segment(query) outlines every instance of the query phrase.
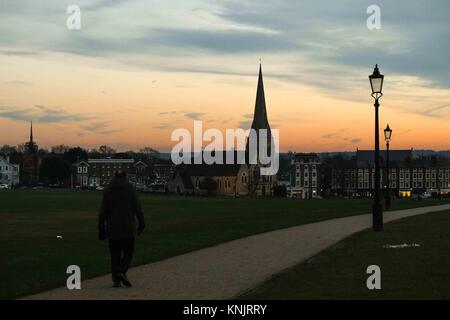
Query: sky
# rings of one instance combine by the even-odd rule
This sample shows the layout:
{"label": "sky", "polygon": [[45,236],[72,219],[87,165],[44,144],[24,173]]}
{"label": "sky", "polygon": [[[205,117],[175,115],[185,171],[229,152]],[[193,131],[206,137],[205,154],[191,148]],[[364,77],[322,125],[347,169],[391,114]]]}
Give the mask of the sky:
{"label": "sky", "polygon": [[[122,151],[148,146],[167,152],[177,143],[170,140],[171,133],[178,128],[193,129],[193,120],[202,120],[204,128],[232,129],[249,128],[254,108],[259,63],[262,62],[267,110],[271,127],[279,130],[281,151],[313,152],[330,151],[350,151],[373,148],[374,132],[374,111],[368,78],[377,62],[385,78],[380,110],[380,131],[389,123],[393,131],[391,149],[450,149],[450,40],[450,2],[446,0],[425,1],[297,0],[258,1],[234,0],[118,0],[0,0],[0,144],[16,145],[29,139],[29,122],[33,120],[35,141],[44,148],[62,144],[92,148],[105,144]],[[78,5],[81,10],[81,30],[69,30],[66,26],[68,5]],[[368,7],[374,3],[380,7],[381,29],[369,30],[366,24]]]}

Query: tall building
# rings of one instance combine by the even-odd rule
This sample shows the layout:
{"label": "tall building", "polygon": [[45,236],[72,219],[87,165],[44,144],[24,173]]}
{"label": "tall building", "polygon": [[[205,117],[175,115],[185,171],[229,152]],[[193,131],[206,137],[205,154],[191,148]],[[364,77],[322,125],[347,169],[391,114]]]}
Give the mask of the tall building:
{"label": "tall building", "polygon": [[22,156],[20,174],[21,172],[21,184],[29,186],[35,186],[39,181],[40,171],[40,167],[42,158],[38,151],[38,146],[33,138],[33,125],[31,121],[30,128],[30,136],[29,141],[25,143],[25,148],[24,152]]}
{"label": "tall building", "polygon": [[310,199],[320,197],[320,169],[321,161],[316,153],[297,153],[299,154],[294,154],[291,160],[294,170],[294,176],[291,180],[290,196],[305,199]]}

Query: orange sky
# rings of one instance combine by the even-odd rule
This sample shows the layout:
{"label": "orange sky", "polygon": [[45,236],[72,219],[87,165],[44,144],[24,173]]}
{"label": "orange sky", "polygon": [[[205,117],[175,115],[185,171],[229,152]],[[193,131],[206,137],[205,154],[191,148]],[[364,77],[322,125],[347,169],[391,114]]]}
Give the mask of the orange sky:
{"label": "orange sky", "polygon": [[[105,144],[110,144],[121,150],[136,149],[147,145],[162,150],[169,150],[175,144],[170,141],[170,134],[176,128],[193,128],[193,117],[203,120],[205,128],[212,127],[222,129],[235,128],[245,121],[243,128],[248,128],[255,101],[258,64],[255,64],[254,76],[215,75],[196,73],[170,73],[134,70],[130,71],[120,70],[19,57],[3,57],[2,71],[0,77],[2,106],[18,106],[13,110],[30,109],[29,118],[35,117],[35,138],[42,148],[58,144],[79,145],[90,148]],[[312,87],[279,80],[270,76],[271,68],[269,64],[263,66],[267,107],[271,127],[280,129],[280,150],[304,151],[351,150],[358,148],[371,148],[373,143],[373,110],[368,81],[358,98],[366,102],[353,102],[332,97]],[[421,115],[407,111],[421,109],[421,102],[413,102],[392,96],[388,81],[392,81],[393,76],[386,76],[385,95],[382,101],[380,125],[384,127],[388,121],[394,132],[392,146],[396,148],[422,148],[443,149],[450,148],[450,132],[447,119]],[[0,117],[0,144],[15,145],[27,139],[29,124],[26,120],[17,120]],[[64,110],[67,114],[83,117],[87,119],[49,122],[38,122],[43,113],[35,105],[47,106],[52,111]],[[422,94],[449,95],[445,90],[429,89]],[[5,75],[11,77],[11,73],[24,84],[8,83]],[[188,116],[192,113],[200,113],[196,116]]]}

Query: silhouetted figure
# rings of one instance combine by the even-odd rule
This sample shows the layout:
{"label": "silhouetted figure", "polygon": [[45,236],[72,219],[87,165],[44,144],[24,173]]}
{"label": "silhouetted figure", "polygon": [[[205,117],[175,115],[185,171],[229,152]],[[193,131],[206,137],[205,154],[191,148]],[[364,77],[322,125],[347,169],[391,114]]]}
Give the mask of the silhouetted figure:
{"label": "silhouetted figure", "polygon": [[[132,286],[126,275],[128,269],[131,263],[133,255],[135,237],[143,232],[145,225],[142,209],[136,192],[134,188],[127,180],[126,172],[116,172],[115,176],[108,187],[104,190],[99,216],[99,240],[109,239],[109,246],[111,257],[112,280],[115,287],[120,287],[122,282],[126,286]],[[136,217],[139,223],[136,229]]]}

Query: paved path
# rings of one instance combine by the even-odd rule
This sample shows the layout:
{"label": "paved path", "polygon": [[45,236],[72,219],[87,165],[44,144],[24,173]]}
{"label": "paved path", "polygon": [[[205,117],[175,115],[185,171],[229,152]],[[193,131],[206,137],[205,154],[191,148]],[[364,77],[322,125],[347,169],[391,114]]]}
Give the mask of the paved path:
{"label": "paved path", "polygon": [[[157,262],[132,268],[129,272],[129,277],[133,284],[133,288],[111,288],[110,275],[103,276],[83,281],[81,290],[68,290],[64,288],[59,288],[28,297],[26,299],[229,299],[264,281],[274,274],[299,263],[305,260],[354,233],[371,227],[371,214],[336,219],[288,228],[251,236],[170,258]],[[450,209],[450,204],[437,206],[387,212],[384,219],[387,222],[416,215]]]}

